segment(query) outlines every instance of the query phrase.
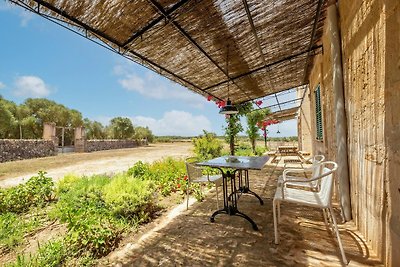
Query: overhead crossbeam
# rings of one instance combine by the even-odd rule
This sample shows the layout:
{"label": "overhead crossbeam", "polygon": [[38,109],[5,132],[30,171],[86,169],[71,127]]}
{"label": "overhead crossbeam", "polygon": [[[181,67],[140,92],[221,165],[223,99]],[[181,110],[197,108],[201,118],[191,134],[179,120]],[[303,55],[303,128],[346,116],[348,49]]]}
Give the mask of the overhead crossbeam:
{"label": "overhead crossbeam", "polygon": [[[129,39],[122,44],[123,47],[125,47],[129,44],[133,42],[138,38],[140,37],[145,33],[152,28],[157,24],[164,19],[165,19],[165,15],[163,14],[152,21],[145,26],[141,29],[133,34]],[[181,0],[165,12],[166,15],[171,16],[172,14],[173,13],[181,7],[185,5],[186,3],[190,1],[191,0]]]}
{"label": "overhead crossbeam", "polygon": [[[156,0],[147,0],[169,21],[191,44],[199,51],[214,65],[228,78],[228,82],[232,82],[234,84],[250,99],[246,91],[236,84],[235,83],[233,79],[229,76],[228,70],[224,70],[203,48],[172,18]],[[207,89],[203,89],[204,92]]]}
{"label": "overhead crossbeam", "polygon": [[[112,51],[124,56],[122,52],[120,52],[124,49],[122,44],[115,39],[100,31],[95,29],[79,20],[71,16],[64,11],[57,8],[42,0],[32,0],[38,4],[37,10],[32,8],[27,8],[24,1],[18,0],[9,0],[9,1],[22,7],[47,19],[48,19],[54,23],[57,23],[52,19],[56,20],[60,20],[55,17],[53,18],[48,15],[40,14],[40,5],[50,10],[56,14],[72,22],[73,24],[65,22],[76,27],[81,28],[92,33],[96,36],[100,37],[110,43],[111,43],[120,49]],[[176,74],[162,66],[156,63],[144,56],[132,50],[128,49],[129,53],[130,53],[141,61],[145,62],[150,66],[147,66],[138,61],[137,61],[130,57],[125,56],[127,58],[138,63],[143,66],[147,67],[152,66],[154,69],[172,76],[178,80],[193,87],[193,88],[197,90],[208,94],[212,96],[218,100],[222,100],[222,99],[214,95],[208,93],[198,86],[184,78]],[[87,35],[85,36],[82,35],[70,28],[71,31],[91,40]]]}
{"label": "overhead crossbeam", "polygon": [[[308,52],[304,69],[304,76],[303,80],[305,84],[307,81],[307,73],[309,61],[311,54],[311,50],[313,46],[316,30],[319,21],[320,13],[321,15],[322,4],[324,0],[319,0],[317,6],[315,18],[312,31],[309,45]],[[307,88],[306,88],[303,94],[303,96],[300,105],[301,106],[302,104],[306,94]]]}
{"label": "overhead crossbeam", "polygon": [[[245,73],[236,76],[231,78],[230,80],[226,80],[210,86],[206,88],[204,88],[204,91],[208,92],[210,90],[214,88],[235,80],[248,76],[263,70],[266,69],[270,68],[274,66],[293,59],[305,54],[309,52],[307,50],[284,58],[274,62],[257,68]],[[320,46],[313,47],[311,51],[312,52],[314,52],[322,48],[322,45],[318,45]]]}

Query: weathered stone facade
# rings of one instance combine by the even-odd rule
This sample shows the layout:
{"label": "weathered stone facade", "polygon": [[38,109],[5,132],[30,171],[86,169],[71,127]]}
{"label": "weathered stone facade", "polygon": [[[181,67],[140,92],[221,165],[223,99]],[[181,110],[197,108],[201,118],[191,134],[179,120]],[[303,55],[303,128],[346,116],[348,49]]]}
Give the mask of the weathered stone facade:
{"label": "weathered stone facade", "polygon": [[22,140],[16,139],[18,140],[10,139],[0,139],[0,162],[2,162],[18,160],[34,158],[52,156],[56,154],[54,145],[52,141],[44,140],[30,140],[32,139],[26,140],[22,139]]}
{"label": "weathered stone facade", "polygon": [[143,145],[147,145],[147,141],[126,140],[87,140],[85,146],[85,152],[89,152],[105,150],[129,148],[137,147]]}
{"label": "weathered stone facade", "polygon": [[[342,61],[344,76],[345,107],[347,119],[347,139],[352,211],[353,219],[369,246],[383,261],[386,266],[400,266],[400,179],[398,175],[400,171],[400,26],[400,0],[355,0],[353,1],[339,1],[339,19],[341,35]],[[310,77],[310,91],[308,97],[310,102],[313,148],[313,154],[323,153],[329,160],[337,160],[335,132],[335,108],[332,81],[331,43],[326,22],[323,39],[324,53],[315,58]],[[321,95],[323,119],[323,141],[315,141],[315,102],[313,91],[317,84],[321,84]],[[300,120],[307,119],[301,115]]]}

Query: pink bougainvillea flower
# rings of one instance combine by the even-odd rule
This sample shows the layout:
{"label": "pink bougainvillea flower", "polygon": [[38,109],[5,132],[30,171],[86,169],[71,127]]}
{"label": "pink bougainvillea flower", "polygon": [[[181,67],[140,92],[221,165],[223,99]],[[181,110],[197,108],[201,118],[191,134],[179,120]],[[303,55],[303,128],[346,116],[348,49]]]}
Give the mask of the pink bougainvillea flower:
{"label": "pink bougainvillea flower", "polygon": [[210,95],[207,96],[207,101],[211,101],[213,97]]}

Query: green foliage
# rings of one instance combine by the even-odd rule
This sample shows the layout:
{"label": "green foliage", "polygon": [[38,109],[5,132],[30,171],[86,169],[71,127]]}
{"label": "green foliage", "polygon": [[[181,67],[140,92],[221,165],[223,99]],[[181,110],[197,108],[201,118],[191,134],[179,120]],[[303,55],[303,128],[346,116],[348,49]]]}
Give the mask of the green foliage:
{"label": "green foliage", "polygon": [[114,176],[110,183],[104,186],[103,190],[103,194],[106,204],[110,206],[113,216],[120,218],[125,218],[139,222],[145,222],[154,208],[155,187],[153,182],[149,180],[139,180],[124,174],[119,174],[121,175]]}
{"label": "green foliage", "polygon": [[39,206],[43,206],[47,204],[52,199],[53,187],[54,184],[51,178],[45,176],[45,172],[40,171],[37,176],[31,177],[25,184],[21,184],[17,186],[6,189],[0,189],[0,213],[9,212],[20,213],[25,212],[31,207]]}
{"label": "green foliage", "polygon": [[132,122],[129,118],[118,117],[114,117],[110,122],[110,124],[108,127],[108,134],[110,138],[115,139],[129,139],[133,137],[135,132],[134,133],[134,128]]}
{"label": "green foliage", "polygon": [[0,248],[11,249],[15,247],[23,242],[23,238],[25,234],[30,232],[36,228],[40,225],[39,221],[35,219],[31,219],[24,218],[14,213],[8,212],[0,214]]}
{"label": "green foliage", "polygon": [[136,140],[140,140],[147,139],[148,142],[151,143],[154,141],[154,135],[153,135],[151,130],[147,127],[138,126],[134,128],[134,133],[135,131],[134,137]]}
{"label": "green foliage", "polygon": [[8,267],[31,267],[54,266],[61,266],[64,262],[66,258],[68,253],[66,245],[63,239],[58,239],[56,240],[52,240],[46,243],[42,246],[39,245],[38,252],[34,255],[29,256],[22,255],[18,255],[16,262],[5,265]]}
{"label": "green foliage", "polygon": [[268,114],[270,113],[270,109],[257,109],[259,110],[254,110],[249,112],[246,114],[247,122],[247,128],[246,132],[250,141],[252,148],[254,154],[256,154],[256,141],[259,136],[259,128],[257,127],[257,123],[258,123],[265,119]]}
{"label": "green foliage", "polygon": [[96,121],[92,121],[86,118],[84,120],[84,124],[86,137],[88,140],[99,139],[105,139],[106,137],[106,130],[105,128],[100,122]]}
{"label": "green foliage", "polygon": [[196,157],[200,160],[205,160],[217,157],[221,155],[221,153],[223,146],[221,142],[217,139],[215,134],[213,133],[208,132],[204,130],[204,134],[196,138],[193,138],[194,150]]}

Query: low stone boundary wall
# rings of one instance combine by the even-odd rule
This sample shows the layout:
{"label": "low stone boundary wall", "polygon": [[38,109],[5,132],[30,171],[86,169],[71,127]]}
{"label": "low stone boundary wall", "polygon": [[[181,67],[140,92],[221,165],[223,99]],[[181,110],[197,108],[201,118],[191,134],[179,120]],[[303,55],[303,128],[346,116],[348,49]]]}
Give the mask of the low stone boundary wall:
{"label": "low stone boundary wall", "polygon": [[87,140],[85,146],[85,152],[89,152],[105,150],[117,149],[128,148],[139,147],[137,146],[147,145],[147,141],[125,140]]}
{"label": "low stone boundary wall", "polygon": [[18,160],[34,158],[52,156],[56,154],[56,153],[53,141],[48,140],[24,139],[0,139],[0,163],[3,162]]}

